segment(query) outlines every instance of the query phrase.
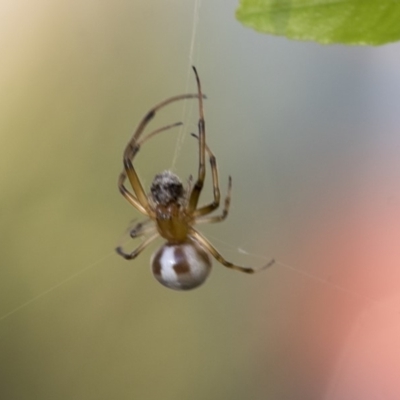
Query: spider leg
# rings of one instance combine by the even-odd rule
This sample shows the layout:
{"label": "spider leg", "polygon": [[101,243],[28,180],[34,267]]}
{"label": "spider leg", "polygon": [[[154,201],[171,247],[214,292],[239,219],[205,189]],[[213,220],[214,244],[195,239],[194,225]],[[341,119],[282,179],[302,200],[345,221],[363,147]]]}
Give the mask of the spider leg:
{"label": "spider leg", "polygon": [[203,98],[200,81],[196,68],[192,66],[196,78],[198,91],[199,109],[198,133],[199,141],[199,159],[198,174],[198,178],[196,182],[190,195],[188,207],[188,213],[191,214],[196,210],[198,202],[203,186],[206,172],[205,167],[205,154],[206,150],[205,135],[205,125],[203,105]]}
{"label": "spider leg", "polygon": [[[193,215],[194,218],[211,213],[212,212],[219,207],[220,201],[220,194],[218,174],[218,169],[215,155],[212,152],[207,144],[205,144],[205,149],[208,155],[212,173],[213,190],[214,200],[213,202],[196,210],[194,210]],[[228,190],[230,194],[231,182],[231,177],[229,177],[229,186]],[[199,140],[198,136],[192,133],[191,135]]]}
{"label": "spider leg", "polygon": [[189,235],[202,246],[219,262],[226,267],[242,272],[251,274],[265,269],[271,266],[275,263],[274,259],[270,260],[267,264],[262,267],[258,269],[251,268],[249,267],[237,266],[223,258],[222,256],[208,240],[198,232],[196,230],[192,229]]}
{"label": "spider leg", "polygon": [[193,176],[191,175],[189,175],[187,182],[186,192],[185,199],[184,207],[187,208],[189,200],[189,198],[193,185]]}
{"label": "spider leg", "polygon": [[[157,111],[163,107],[173,102],[185,99],[193,98],[197,98],[199,94],[185,94],[172,97],[160,103],[151,109],[145,116],[139,124],[132,137],[125,149],[123,159],[125,172],[120,175],[118,183],[122,194],[129,202],[145,214],[152,214],[148,199],[138,176],[132,162],[134,157],[141,148],[137,146],[139,138],[143,132],[146,126],[154,117]],[[127,189],[124,187],[123,183],[127,175],[136,196],[129,195]]]}
{"label": "spider leg", "polygon": [[136,143],[136,146],[140,147],[147,141],[156,135],[162,132],[170,129],[175,127],[183,125],[183,123],[181,122],[177,122],[172,124],[171,124],[158,129],[148,134],[140,140],[139,139]]}
{"label": "spider leg", "polygon": [[130,253],[128,253],[124,252],[121,246],[119,246],[115,249],[118,254],[127,260],[131,260],[135,258],[153,241],[159,236],[158,231],[157,233],[151,236],[145,240],[134,250]]}
{"label": "spider leg", "polygon": [[128,202],[132,204],[137,210],[146,215],[149,215],[148,212],[142,205],[139,201],[133,194],[129,192],[127,188],[125,187],[124,182],[125,181],[127,176],[125,171],[124,171],[119,175],[118,184],[119,190],[122,195],[126,198]]}
{"label": "spider leg", "polygon": [[[231,177],[229,177],[228,191],[226,196],[225,201],[224,207],[221,215],[214,216],[208,217],[200,217],[195,219],[195,223],[197,224],[202,223],[213,223],[220,222],[226,219],[227,215],[228,216],[230,204],[231,195],[232,181]],[[200,209],[195,212],[202,210]]]}
{"label": "spider leg", "polygon": [[[146,209],[136,196],[129,192],[127,188],[125,187],[124,183],[127,177],[126,170],[123,170],[120,175],[118,182],[118,186],[121,193],[129,202],[141,212],[146,215],[151,215],[151,210]],[[131,150],[131,160],[139,150],[141,146],[144,142],[148,140],[155,135],[159,133],[183,124],[179,122],[178,123],[172,124],[158,129],[152,132],[139,141],[137,141],[135,146]],[[133,184],[131,180],[132,187],[135,188]]]}

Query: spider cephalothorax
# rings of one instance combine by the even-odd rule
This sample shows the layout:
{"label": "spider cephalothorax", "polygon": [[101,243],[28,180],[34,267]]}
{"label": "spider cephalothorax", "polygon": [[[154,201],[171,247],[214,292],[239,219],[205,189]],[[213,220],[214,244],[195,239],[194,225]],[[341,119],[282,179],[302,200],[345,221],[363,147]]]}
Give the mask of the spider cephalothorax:
{"label": "spider cephalothorax", "polygon": [[[186,290],[194,288],[202,284],[208,276],[211,269],[211,261],[210,254],[223,265],[232,269],[247,273],[257,272],[254,268],[238,266],[224,259],[211,243],[194,228],[194,224],[205,223],[214,223],[222,221],[227,217],[229,209],[231,192],[231,178],[229,177],[228,191],[222,213],[215,216],[207,216],[219,207],[220,201],[220,194],[216,158],[206,143],[204,114],[203,109],[203,97],[199,78],[195,67],[193,67],[197,84],[197,93],[181,95],[170,98],[155,106],[145,115],[125,149],[123,160],[125,169],[120,174],[118,183],[121,194],[136,208],[148,218],[130,229],[130,236],[134,238],[151,234],[133,252],[127,253],[119,246],[115,251],[126,259],[135,259],[152,241],[161,236],[167,241],[153,256],[151,263],[154,276],[163,285],[176,290]],[[155,177],[151,186],[150,195],[147,196],[134,167],[133,160],[143,144],[148,140],[159,133],[182,124],[177,123],[160,128],[140,138],[147,124],[152,120],[159,109],[172,102],[191,98],[197,98],[199,103],[198,135],[193,135],[199,142],[199,156],[198,177],[194,184],[190,182],[187,193],[178,177],[170,171],[165,171]],[[211,169],[214,200],[207,205],[198,207],[198,203],[205,179],[205,157],[207,153]],[[129,192],[124,184],[127,177],[130,182],[134,193]],[[271,260],[263,269],[273,264],[275,260]]]}
{"label": "spider cephalothorax", "polygon": [[155,204],[166,206],[171,203],[178,203],[180,204],[184,201],[185,191],[182,183],[178,176],[168,170],[166,170],[161,173],[156,175],[151,185],[150,192],[151,190],[151,196]]}

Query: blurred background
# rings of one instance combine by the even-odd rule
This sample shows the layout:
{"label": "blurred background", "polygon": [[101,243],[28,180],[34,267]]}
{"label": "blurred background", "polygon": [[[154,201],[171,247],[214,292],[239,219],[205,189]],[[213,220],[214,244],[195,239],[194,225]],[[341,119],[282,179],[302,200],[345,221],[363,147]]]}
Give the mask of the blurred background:
{"label": "blurred background", "polygon": [[[400,368],[399,346],[400,238],[400,44],[376,48],[326,47],[258,34],[241,26],[233,17],[237,2],[203,0],[194,19],[194,0],[92,2],[39,0],[32,3],[18,0],[0,3],[0,186],[0,278],[0,394],[3,399],[252,399],[298,399],[399,398],[399,379],[391,379]],[[169,96],[197,90],[190,65],[197,65],[206,97],[205,108],[208,143],[218,158],[222,195],[226,192],[228,176],[233,175],[232,209],[225,223],[200,228],[229,261],[258,267],[274,256],[278,264],[253,277],[215,265],[207,284],[191,292],[174,292],[159,285],[152,276],[148,262],[161,240],[131,263],[117,256],[113,250],[132,220],[141,216],[117,191],[117,178],[122,166],[122,152],[136,125],[150,107]],[[185,128],[164,134],[147,143],[137,158],[138,171],[147,188],[156,173],[170,167],[185,180],[197,171],[197,143],[188,134],[197,130],[197,101],[173,104],[159,113],[149,129],[184,119]],[[204,204],[212,198],[210,174],[201,199]],[[138,243],[127,243],[133,249]]]}

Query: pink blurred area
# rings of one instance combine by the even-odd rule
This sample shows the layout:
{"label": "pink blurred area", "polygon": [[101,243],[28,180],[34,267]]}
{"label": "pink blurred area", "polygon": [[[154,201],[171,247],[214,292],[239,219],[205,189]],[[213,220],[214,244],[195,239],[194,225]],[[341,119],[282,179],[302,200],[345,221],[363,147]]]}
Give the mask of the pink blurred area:
{"label": "pink blurred area", "polygon": [[[389,125],[382,135],[376,133],[361,150],[357,147],[354,151],[359,153],[344,171],[334,171],[330,186],[322,185],[307,194],[309,206],[303,219],[307,224],[298,224],[291,248],[295,249],[296,257],[278,260],[278,272],[271,273],[273,279],[275,274],[285,274],[285,286],[280,285],[280,291],[273,294],[264,294],[265,302],[281,301],[278,313],[271,304],[263,317],[263,330],[270,335],[267,347],[260,353],[259,362],[264,368],[271,368],[264,390],[286,376],[288,381],[287,388],[279,390],[279,395],[292,396],[296,393],[299,397],[328,400],[373,400],[378,399],[393,400],[400,399],[400,242],[400,174],[399,151],[400,136],[395,125]],[[262,306],[258,306],[255,313],[259,313]]]}
{"label": "pink blurred area", "polygon": [[400,332],[400,295],[394,295],[383,299],[366,310],[355,320],[350,333],[346,339],[334,369],[334,373],[329,383],[325,399],[330,400],[358,399],[369,400],[381,399],[390,400],[396,400],[400,398],[400,381],[399,377],[400,365],[400,348],[399,344]]}
{"label": "pink blurred area", "polygon": [[[392,149],[379,139],[374,144],[376,159],[371,158],[364,176],[356,187],[350,191],[351,206],[334,225],[334,243],[338,253],[345,257],[337,257],[331,253],[329,258],[336,261],[336,272],[340,278],[340,284],[352,290],[355,295],[364,296],[364,304],[348,323],[348,328],[339,339],[338,356],[333,359],[333,373],[330,377],[327,392],[324,398],[331,400],[357,399],[370,400],[378,399],[393,400],[400,398],[400,295],[400,270],[399,266],[400,252],[400,202],[398,158],[396,145]],[[343,322],[339,318],[337,323]]]}
{"label": "pink blurred area", "polygon": [[[316,343],[314,357],[320,362],[325,359],[331,372],[327,376],[327,391],[323,398],[329,400],[361,399],[365,400],[382,399],[400,399],[400,348],[399,344],[400,332],[400,270],[399,266],[400,252],[399,240],[400,236],[400,207],[396,163],[387,158],[371,160],[363,178],[348,193],[349,201],[342,211],[336,214],[335,220],[321,219],[313,241],[319,249],[324,248],[325,257],[332,266],[330,282],[347,290],[341,294],[341,304],[332,301],[324,311],[332,316],[320,329],[302,332]],[[335,353],[326,358],[326,351],[335,347]],[[307,328],[313,328],[312,322]]]}

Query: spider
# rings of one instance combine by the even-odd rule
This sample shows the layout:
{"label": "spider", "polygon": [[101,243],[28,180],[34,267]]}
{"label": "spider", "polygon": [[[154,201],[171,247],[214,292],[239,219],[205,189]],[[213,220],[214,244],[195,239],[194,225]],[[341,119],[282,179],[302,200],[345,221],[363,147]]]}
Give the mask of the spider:
{"label": "spider", "polygon": [[[203,97],[200,80],[196,69],[193,65],[197,86],[197,94],[185,94],[172,97],[160,103],[151,109],[141,121],[125,149],[123,156],[124,169],[119,176],[118,184],[120,192],[131,205],[148,218],[129,229],[130,237],[135,238],[150,234],[132,253],[126,253],[121,246],[116,247],[116,252],[127,260],[131,260],[135,258],[152,242],[160,236],[166,240],[165,244],[152,255],[151,262],[152,270],[155,277],[162,285],[175,290],[189,290],[197,287],[205,281],[211,270],[211,255],[224,266],[239,271],[250,274],[259,271],[252,268],[235,265],[224,258],[207,239],[194,228],[194,224],[205,223],[216,223],[225,220],[228,214],[231,196],[232,180],[229,176],[227,195],[221,215],[207,216],[220,206],[220,193],[216,158],[206,143],[205,132],[205,124],[203,108]],[[193,184],[190,178],[186,190],[178,177],[169,170],[156,175],[151,185],[150,192],[147,196],[133,165],[133,160],[143,144],[155,135],[182,124],[181,122],[162,127],[140,138],[146,126],[159,109],[175,101],[198,98],[199,112],[198,135],[192,134],[197,140],[199,144],[199,160],[197,181]],[[202,190],[206,172],[206,166],[205,161],[207,153],[211,169],[213,186],[213,202],[198,208],[198,202]],[[128,178],[134,193],[129,192],[125,185],[126,178]],[[275,260],[271,261],[260,269],[265,269],[273,264]]]}

